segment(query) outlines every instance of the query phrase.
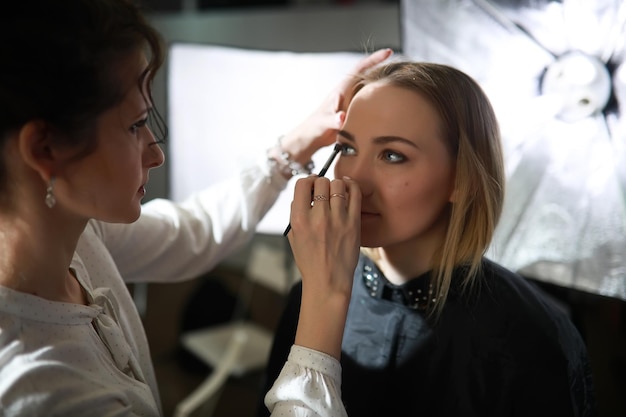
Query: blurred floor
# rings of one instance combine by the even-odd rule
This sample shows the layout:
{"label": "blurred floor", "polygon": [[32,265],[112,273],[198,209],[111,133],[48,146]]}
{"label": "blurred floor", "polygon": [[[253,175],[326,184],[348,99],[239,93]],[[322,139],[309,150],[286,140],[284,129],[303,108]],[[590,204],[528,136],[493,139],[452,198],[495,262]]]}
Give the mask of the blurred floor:
{"label": "blurred floor", "polygon": [[[210,373],[210,369],[182,348],[178,340],[181,331],[188,330],[227,321],[235,314],[242,314],[241,311],[232,312],[233,304],[243,277],[238,272],[225,268],[214,270],[205,277],[188,282],[173,284],[150,284],[148,290],[148,302],[144,320],[160,390],[165,417],[172,416],[176,405],[194,390]],[[231,377],[222,392],[213,417],[249,417],[254,416],[259,399],[262,383],[262,371],[255,371],[240,377]],[[244,313],[249,319],[271,331],[275,328],[283,308],[284,300],[282,296],[262,286],[254,285],[251,300]]]}
{"label": "blurred floor", "polygon": [[[176,406],[182,400],[205,379],[208,373],[203,373],[201,368],[194,372],[180,365],[179,358],[175,355],[155,359],[155,368],[160,388],[165,416],[172,416]],[[239,377],[231,377],[222,392],[219,401],[212,417],[239,417],[254,416],[259,399],[262,375],[258,371]]]}

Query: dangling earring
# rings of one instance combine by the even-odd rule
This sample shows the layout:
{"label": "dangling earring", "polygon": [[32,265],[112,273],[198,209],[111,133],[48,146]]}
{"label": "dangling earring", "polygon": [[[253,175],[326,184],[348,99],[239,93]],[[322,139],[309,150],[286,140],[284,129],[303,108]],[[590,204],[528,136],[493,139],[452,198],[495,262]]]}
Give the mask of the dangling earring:
{"label": "dangling earring", "polygon": [[54,195],[53,190],[55,178],[56,177],[52,176],[49,181],[48,186],[46,192],[45,201],[46,205],[50,208],[54,207],[56,203],[56,199]]}

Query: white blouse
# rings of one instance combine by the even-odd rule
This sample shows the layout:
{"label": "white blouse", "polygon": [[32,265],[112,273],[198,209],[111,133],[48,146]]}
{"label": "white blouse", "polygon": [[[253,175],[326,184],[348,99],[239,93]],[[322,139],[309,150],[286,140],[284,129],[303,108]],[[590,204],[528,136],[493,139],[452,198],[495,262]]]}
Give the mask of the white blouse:
{"label": "white blouse", "polygon": [[341,365],[334,357],[302,346],[292,345],[287,361],[275,383],[265,397],[265,404],[271,412],[273,417],[307,417],[311,416],[334,417],[347,417],[341,398]]}

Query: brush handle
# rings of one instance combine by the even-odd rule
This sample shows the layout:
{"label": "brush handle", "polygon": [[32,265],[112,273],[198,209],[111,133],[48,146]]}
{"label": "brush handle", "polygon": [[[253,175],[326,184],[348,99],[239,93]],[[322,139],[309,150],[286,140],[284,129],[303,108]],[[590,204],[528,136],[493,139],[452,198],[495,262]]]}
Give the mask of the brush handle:
{"label": "brush handle", "polygon": [[[341,145],[337,142],[334,147],[333,151],[322,168],[318,174],[318,177],[324,177],[329,168],[336,156],[339,152],[341,149]],[[287,235],[291,229],[291,225],[290,222],[283,233],[283,236],[287,236]]]}

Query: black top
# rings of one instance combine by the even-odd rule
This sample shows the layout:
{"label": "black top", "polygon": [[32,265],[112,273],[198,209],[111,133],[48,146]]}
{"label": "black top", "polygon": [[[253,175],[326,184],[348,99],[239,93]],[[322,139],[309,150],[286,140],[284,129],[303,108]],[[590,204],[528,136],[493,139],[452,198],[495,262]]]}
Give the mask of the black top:
{"label": "black top", "polygon": [[[438,321],[428,320],[423,310],[429,294],[429,274],[422,275],[401,286],[392,285],[369,258],[361,256],[355,274],[353,289],[342,346],[342,397],[349,417],[382,416],[498,416],[596,416],[590,368],[585,346],[578,332],[567,316],[545,297],[541,290],[522,277],[484,258],[479,290],[468,296],[458,287],[464,269],[457,268],[445,307]],[[292,291],[277,330],[267,369],[264,396],[280,372],[295,338],[301,295],[301,282]],[[269,412],[260,404],[258,416],[268,416]]]}

